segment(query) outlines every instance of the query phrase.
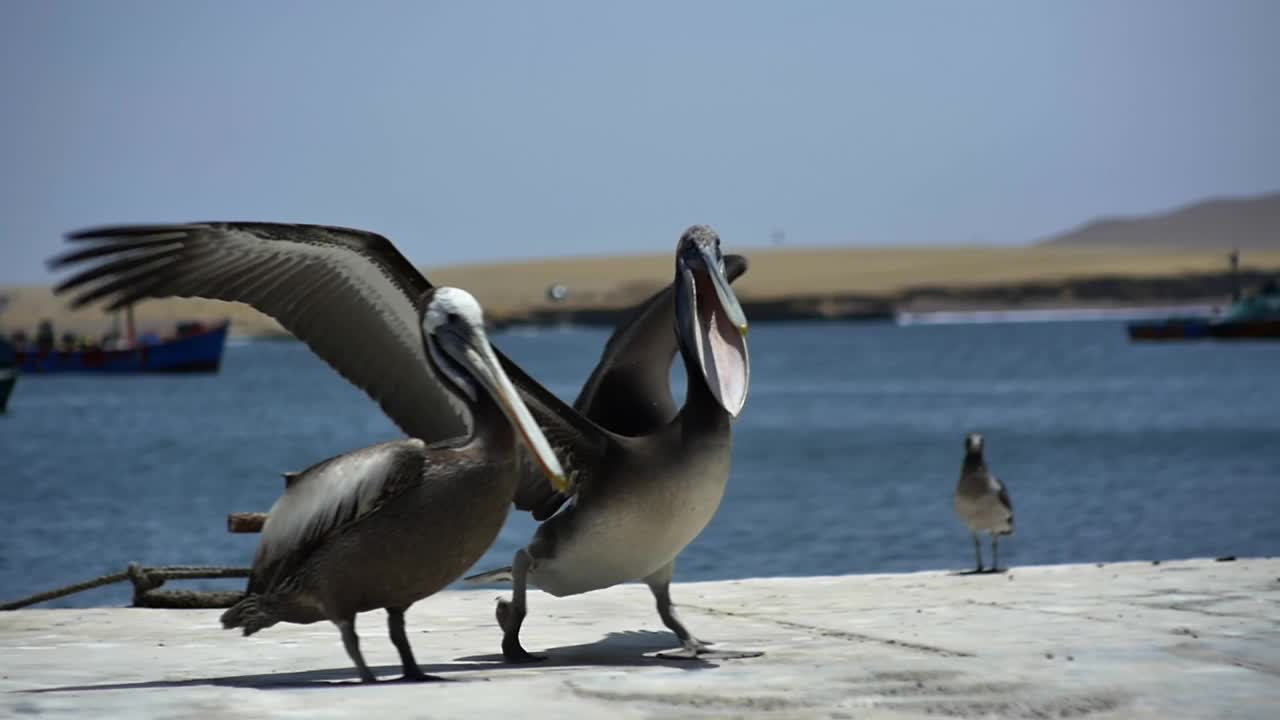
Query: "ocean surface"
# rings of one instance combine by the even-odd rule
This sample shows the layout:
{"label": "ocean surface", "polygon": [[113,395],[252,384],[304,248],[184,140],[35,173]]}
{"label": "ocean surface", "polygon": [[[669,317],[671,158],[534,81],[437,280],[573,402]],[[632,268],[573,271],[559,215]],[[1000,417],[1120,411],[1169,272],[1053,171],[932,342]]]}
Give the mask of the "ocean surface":
{"label": "ocean surface", "polygon": [[[1008,565],[1280,554],[1280,344],[1129,344],[1120,322],[983,325],[756,324],[751,331],[752,381],[747,407],[735,427],[733,473],[719,514],[677,562],[677,581],[971,568],[973,548],[950,503],[967,431],[986,434],[988,464],[1009,487],[1017,514],[1017,534],[1001,543],[1001,562]],[[258,536],[228,534],[224,521],[228,512],[267,510],[283,488],[280,471],[299,470],[331,455],[398,436],[376,406],[296,342],[232,342],[219,375],[202,377],[20,377],[7,416],[0,416],[0,601],[122,570],[127,563],[249,565]],[[492,339],[551,389],[570,402],[593,366],[607,334],[603,329],[501,331]],[[535,527],[528,517],[516,512],[477,570],[506,564]],[[55,600],[50,606],[127,605],[128,583]],[[242,581],[220,581],[203,587],[239,587]]]}

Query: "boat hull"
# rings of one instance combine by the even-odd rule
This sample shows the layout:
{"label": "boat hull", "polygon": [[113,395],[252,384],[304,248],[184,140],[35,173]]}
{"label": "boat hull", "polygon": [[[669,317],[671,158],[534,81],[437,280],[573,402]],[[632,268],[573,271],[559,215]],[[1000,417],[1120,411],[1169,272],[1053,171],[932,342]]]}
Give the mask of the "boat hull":
{"label": "boat hull", "polygon": [[6,413],[7,403],[16,382],[16,374],[10,369],[8,370],[0,370],[0,413]]}
{"label": "boat hull", "polygon": [[17,379],[16,362],[16,351],[7,340],[0,338],[0,414],[6,411],[7,403]]}
{"label": "boat hull", "polygon": [[1217,322],[1205,320],[1188,319],[1151,323],[1132,323],[1128,325],[1128,334],[1132,341],[1164,341],[1212,339],[1217,340],[1280,340],[1280,320],[1233,321]]}
{"label": "boat hull", "polygon": [[213,373],[219,370],[229,324],[225,323],[211,329],[182,337],[122,350],[107,350],[95,349],[66,351],[54,349],[46,350],[23,349],[17,352],[17,364],[21,372],[35,374],[81,372],[105,373]]}

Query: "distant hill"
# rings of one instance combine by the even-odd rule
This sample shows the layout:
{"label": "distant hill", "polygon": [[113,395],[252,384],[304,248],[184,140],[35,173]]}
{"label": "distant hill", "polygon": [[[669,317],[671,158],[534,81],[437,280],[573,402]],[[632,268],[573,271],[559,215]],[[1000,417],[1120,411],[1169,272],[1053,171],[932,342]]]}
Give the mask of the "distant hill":
{"label": "distant hill", "polygon": [[1236,247],[1242,250],[1280,249],[1280,192],[1255,197],[1210,199],[1163,213],[1134,217],[1098,219],[1071,231],[1042,240],[1041,244],[1088,247],[1119,246],[1134,248],[1169,249],[1227,248]]}

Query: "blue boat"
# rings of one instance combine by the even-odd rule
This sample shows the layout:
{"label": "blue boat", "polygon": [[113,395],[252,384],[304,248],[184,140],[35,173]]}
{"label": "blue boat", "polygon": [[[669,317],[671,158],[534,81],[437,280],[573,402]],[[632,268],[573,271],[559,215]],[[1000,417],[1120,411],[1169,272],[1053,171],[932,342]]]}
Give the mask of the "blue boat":
{"label": "blue boat", "polygon": [[18,347],[16,352],[17,368],[24,373],[37,374],[74,372],[111,373],[213,373],[219,370],[230,321],[224,321],[216,325],[207,327],[196,323],[180,323],[175,337],[163,338],[147,335],[134,339],[131,331],[129,340],[119,344],[110,343],[102,345],[82,342],[57,344],[47,337],[32,344]]}
{"label": "blue boat", "polygon": [[16,352],[11,344],[0,337],[0,414],[6,411],[7,403],[17,379],[16,366]]}

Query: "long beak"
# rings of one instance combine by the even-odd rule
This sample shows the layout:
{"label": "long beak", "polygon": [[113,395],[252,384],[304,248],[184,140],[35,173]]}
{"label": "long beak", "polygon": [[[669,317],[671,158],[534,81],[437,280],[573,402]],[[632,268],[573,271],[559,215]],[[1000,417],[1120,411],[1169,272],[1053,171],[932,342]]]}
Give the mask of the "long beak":
{"label": "long beak", "polygon": [[474,376],[486,386],[531,452],[540,469],[557,491],[566,495],[571,494],[572,486],[548,441],[504,371],[485,338],[481,336],[466,340],[464,355]]}
{"label": "long beak", "polygon": [[748,323],[744,312],[735,294],[732,289],[729,281],[709,247],[699,247],[720,305],[725,313],[726,320],[736,327],[742,336],[746,336],[748,329]]}
{"label": "long beak", "polygon": [[685,348],[693,353],[706,384],[722,408],[733,417],[737,417],[745,403],[750,381],[750,363],[746,340],[748,326],[745,315],[720,266],[713,248],[699,247],[700,257],[690,262],[683,259],[678,260],[678,280],[676,304],[677,331]]}

